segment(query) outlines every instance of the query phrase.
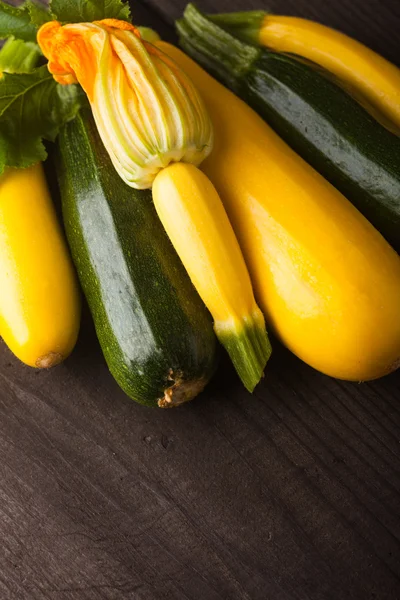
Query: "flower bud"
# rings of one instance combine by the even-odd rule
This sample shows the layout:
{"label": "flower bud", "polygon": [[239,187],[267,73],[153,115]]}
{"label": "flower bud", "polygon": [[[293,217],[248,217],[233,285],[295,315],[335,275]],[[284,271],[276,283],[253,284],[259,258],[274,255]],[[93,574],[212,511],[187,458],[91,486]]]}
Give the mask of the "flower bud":
{"label": "flower bud", "polygon": [[141,39],[139,31],[132,24],[113,19],[106,19],[98,22],[62,25],[56,21],[48,22],[39,29],[38,42],[45,56],[49,59],[48,68],[58,82],[62,84],[79,83],[87,94],[100,136],[119,175],[130,186],[139,189],[150,188],[158,172],[172,162],[181,161],[199,165],[212,150],[213,136],[212,124],[203,102],[193,83],[173,61],[155,46]]}

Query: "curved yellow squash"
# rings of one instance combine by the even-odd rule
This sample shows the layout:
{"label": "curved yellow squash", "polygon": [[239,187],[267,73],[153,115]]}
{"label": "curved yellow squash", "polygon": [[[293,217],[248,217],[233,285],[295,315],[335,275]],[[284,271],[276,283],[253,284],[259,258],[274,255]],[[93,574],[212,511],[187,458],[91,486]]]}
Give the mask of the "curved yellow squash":
{"label": "curved yellow squash", "polygon": [[192,78],[204,98],[215,128],[215,148],[202,166],[219,193],[233,225],[249,268],[258,301],[270,323],[286,346],[307,363],[319,370],[334,377],[351,380],[367,380],[383,376],[400,366],[400,258],[368,221],[334,188],[290,149],[251,109],[175,47],[160,41],[158,46],[171,56]]}
{"label": "curved yellow squash", "polygon": [[398,127],[400,128],[400,69],[369,48],[348,36],[328,27],[302,18],[283,16],[267,15],[259,31],[259,43],[280,52],[293,53],[308,59],[322,66],[361,93],[363,97]]}
{"label": "curved yellow squash", "polygon": [[40,164],[27,169],[9,169],[0,178],[0,335],[11,350],[20,360],[32,367],[47,368],[59,363],[71,353],[77,339],[80,317],[80,299],[73,269],[49,194],[42,168]]}

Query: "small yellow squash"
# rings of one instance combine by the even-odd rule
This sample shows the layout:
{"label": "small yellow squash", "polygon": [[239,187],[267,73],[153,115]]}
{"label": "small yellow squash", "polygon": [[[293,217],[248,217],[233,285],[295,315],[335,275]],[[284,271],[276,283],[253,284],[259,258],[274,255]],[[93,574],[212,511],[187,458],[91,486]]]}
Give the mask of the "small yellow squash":
{"label": "small yellow squash", "polygon": [[38,164],[27,169],[9,169],[0,178],[0,335],[13,353],[22,361],[32,367],[47,368],[59,363],[69,355],[75,344],[78,335],[80,316],[80,299],[73,269],[49,194],[42,167]]}
{"label": "small yellow squash", "polygon": [[191,164],[179,162],[170,165],[158,173],[153,184],[153,200],[159,217],[170,239],[200,296],[211,313],[214,320],[214,329],[218,338],[227,350],[240,377],[247,389],[252,392],[260,380],[271,353],[271,349],[266,331],[264,318],[255,301],[251,281],[238,242],[218,194],[209,179],[197,168]]}
{"label": "small yellow squash", "polygon": [[380,377],[396,369],[400,363],[400,258],[368,221],[336,190],[287,146],[253,110],[215,80],[177,48],[164,42],[157,42],[157,46],[175,60],[193,80],[203,97],[214,125],[215,143],[213,151],[201,167],[214,184],[224,204],[240,243],[254,285],[256,298],[268,320],[286,346],[307,363],[325,373],[338,378],[361,381]]}

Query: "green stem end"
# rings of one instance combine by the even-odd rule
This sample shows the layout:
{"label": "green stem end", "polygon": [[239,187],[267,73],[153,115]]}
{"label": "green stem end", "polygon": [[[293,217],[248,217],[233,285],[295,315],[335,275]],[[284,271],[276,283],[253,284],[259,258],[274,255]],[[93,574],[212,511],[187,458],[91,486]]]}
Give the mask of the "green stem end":
{"label": "green stem end", "polygon": [[240,329],[236,328],[227,328],[224,324],[220,325],[216,324],[215,329],[217,337],[227,351],[238,374],[241,380],[248,391],[252,392],[263,376],[265,367],[272,353],[272,349],[265,326],[264,318],[259,310],[254,316],[247,318],[241,325]]}
{"label": "green stem end", "polygon": [[213,74],[229,87],[235,89],[235,84],[241,76],[245,75],[253,63],[260,56],[260,49],[244,43],[200,12],[194,4],[190,3],[186,8],[182,19],[176,21],[176,26],[179,36],[180,46],[207,70]]}
{"label": "green stem end", "polygon": [[266,11],[258,10],[256,11],[249,11],[229,13],[224,14],[208,15],[208,18],[213,22],[226,30],[239,39],[249,44],[258,45],[259,43],[259,34],[268,13]]}

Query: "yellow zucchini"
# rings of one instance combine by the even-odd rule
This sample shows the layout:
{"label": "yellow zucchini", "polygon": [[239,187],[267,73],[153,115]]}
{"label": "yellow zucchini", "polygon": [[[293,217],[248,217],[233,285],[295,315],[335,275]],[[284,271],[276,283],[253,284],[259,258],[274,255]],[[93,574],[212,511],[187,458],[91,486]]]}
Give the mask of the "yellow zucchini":
{"label": "yellow zucchini", "polygon": [[59,363],[69,355],[75,344],[78,334],[80,315],[80,299],[73,269],[49,194],[42,167],[38,164],[27,169],[9,169],[0,178],[0,335],[13,353],[22,361],[32,367],[47,368]]}
{"label": "yellow zucchini", "polygon": [[288,147],[252,109],[216,81],[177,48],[164,42],[157,42],[157,46],[177,62],[193,80],[202,95],[213,122],[215,138],[214,150],[201,166],[219,192],[240,243],[254,285],[256,298],[268,320],[286,346],[307,363],[326,374],[339,378],[359,381],[377,378],[395,370],[400,364],[400,258],[368,221],[333,187]]}
{"label": "yellow zucchini", "polygon": [[261,378],[271,350],[266,332],[264,318],[255,301],[249,275],[238,243],[221,201],[214,187],[207,177],[194,165],[180,162],[170,165],[158,173],[153,184],[153,198],[156,210],[170,239],[182,261],[196,289],[213,316],[216,335],[228,351],[237,371],[248,390],[252,391]]}

